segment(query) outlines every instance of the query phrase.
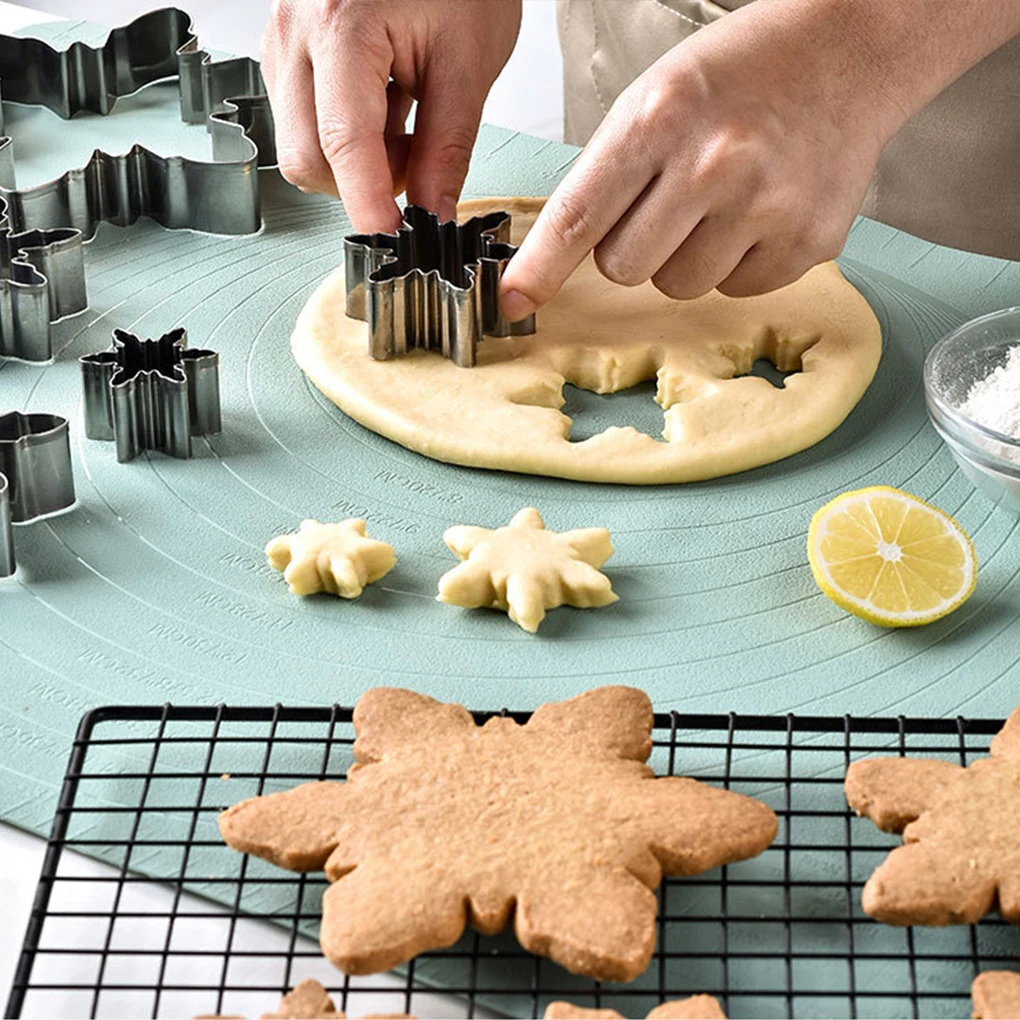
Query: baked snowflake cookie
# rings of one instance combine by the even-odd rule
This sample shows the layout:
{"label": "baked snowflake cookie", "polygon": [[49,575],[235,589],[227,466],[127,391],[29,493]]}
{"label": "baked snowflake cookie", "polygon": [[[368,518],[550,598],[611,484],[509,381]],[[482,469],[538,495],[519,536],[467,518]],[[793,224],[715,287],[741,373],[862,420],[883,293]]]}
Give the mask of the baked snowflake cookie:
{"label": "baked snowflake cookie", "polygon": [[573,972],[604,980],[632,980],[646,969],[654,949],[658,885],[663,874],[688,876],[759,854],[773,841],[778,823],[771,809],[753,799],[682,777],[657,778],[645,762],[651,750],[652,707],[645,693],[628,687],[603,687],[564,702],[542,705],[523,725],[507,717],[493,717],[479,727],[466,709],[402,689],[380,688],[365,692],[354,709],[355,761],[345,782],[314,782],[240,803],[219,815],[220,832],[228,845],[297,872],[324,869],[331,884],[324,894],[320,940],[325,957],[347,974],[373,973],[401,964],[419,953],[452,945],[468,926],[491,936],[511,924],[525,949],[550,958]]}
{"label": "baked snowflake cookie", "polygon": [[979,975],[972,983],[971,990],[974,1020],[1016,1020],[1020,1015],[1020,973],[1008,971],[987,971]]}
{"label": "baked snowflake cookie", "polygon": [[1020,711],[1016,709],[991,744],[991,755],[966,767],[938,759],[887,758],[859,761],[850,765],[845,782],[846,797],[856,812],[871,819],[881,830],[903,834],[904,845],[892,851],[867,882],[863,892],[863,909],[871,916],[890,925],[945,925],[975,923],[996,906],[1006,922],[1020,924]]}
{"label": "baked snowflake cookie", "polygon": [[[313,979],[305,979],[282,998],[275,1012],[261,1014],[260,1020],[345,1020],[346,1014],[336,1009],[335,1004],[322,984]],[[411,1014],[394,1013],[392,1014],[365,1014],[363,1020],[416,1020]],[[245,1020],[241,1017],[217,1014],[196,1016],[193,1020]]]}
{"label": "baked snowflake cookie", "polygon": [[467,608],[488,608],[507,611],[511,620],[530,633],[536,632],[548,609],[566,605],[584,609],[608,605],[618,600],[609,579],[597,569],[614,553],[608,529],[590,528],[562,532],[548,531],[538,510],[530,507],[520,510],[505,527],[494,529],[465,525],[448,528],[443,540],[462,563],[447,572],[439,581],[438,601]]}
{"label": "baked snowflake cookie", "polygon": [[[719,1003],[712,995],[697,995],[681,1000],[667,1001],[652,1009],[646,1016],[646,1020],[728,1020]],[[544,1014],[544,1020],[625,1020],[624,1015],[613,1009],[580,1007],[566,1001],[558,1001],[548,1004]]]}
{"label": "baked snowflake cookie", "polygon": [[311,519],[303,521],[297,532],[278,536],[267,544],[265,551],[269,563],[274,569],[282,571],[292,593],[299,595],[308,595],[324,592],[349,599],[360,597],[365,585],[379,580],[392,569],[396,561],[393,547],[386,543],[368,538],[366,520],[358,518],[334,523],[324,523]]}

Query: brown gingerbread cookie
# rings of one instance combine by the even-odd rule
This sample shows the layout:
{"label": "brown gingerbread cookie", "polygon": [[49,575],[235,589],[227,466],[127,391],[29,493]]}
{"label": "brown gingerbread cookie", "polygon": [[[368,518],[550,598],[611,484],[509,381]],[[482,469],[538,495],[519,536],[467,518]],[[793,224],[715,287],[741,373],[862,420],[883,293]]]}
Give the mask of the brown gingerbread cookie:
{"label": "brown gingerbread cookie", "polygon": [[974,923],[997,906],[1006,922],[1020,923],[1020,711],[1016,709],[992,743],[990,756],[965,767],[938,759],[886,758],[854,762],[846,774],[845,789],[850,806],[886,831],[903,833],[904,845],[894,850],[866,883],[863,894],[863,910],[884,923],[940,925]]}
{"label": "brown gingerbread cookie", "polygon": [[[717,1000],[711,995],[696,995],[685,999],[664,1002],[650,1011],[645,1020],[726,1020],[726,1016]],[[544,1013],[545,1020],[625,1020],[624,1015],[613,1009],[593,1009],[580,1007],[566,1001],[557,1001],[549,1004]]]}
{"label": "brown gingerbread cookie", "polygon": [[988,971],[980,974],[973,982],[971,988],[974,1020],[1017,1020],[1020,1016],[1020,973],[1008,971]]}
{"label": "brown gingerbread cookie", "polygon": [[[261,1020],[344,1020],[346,1014],[342,1011],[338,1011],[323,985],[314,979],[305,979],[282,998],[275,1012],[261,1014]],[[366,1014],[363,1020],[416,1020],[411,1015],[401,1014]],[[200,1015],[193,1020],[244,1020],[240,1016]]]}
{"label": "brown gingerbread cookie", "polygon": [[424,951],[452,945],[468,924],[483,934],[496,934],[511,921],[521,945],[575,972],[601,979],[631,980],[647,967],[655,944],[656,889],[663,875],[692,875],[761,853],[775,838],[776,817],[768,807],[750,798],[685,778],[656,778],[645,762],[651,750],[652,708],[646,694],[630,687],[604,687],[564,702],[542,705],[524,725],[499,716],[478,727],[466,709],[405,690],[379,687],[361,696],[354,713],[356,761],[345,782],[310,783],[238,804],[219,816],[220,832],[230,846],[299,872],[324,869],[331,885],[324,894],[320,941],[326,957],[347,974],[371,973],[393,967]]}

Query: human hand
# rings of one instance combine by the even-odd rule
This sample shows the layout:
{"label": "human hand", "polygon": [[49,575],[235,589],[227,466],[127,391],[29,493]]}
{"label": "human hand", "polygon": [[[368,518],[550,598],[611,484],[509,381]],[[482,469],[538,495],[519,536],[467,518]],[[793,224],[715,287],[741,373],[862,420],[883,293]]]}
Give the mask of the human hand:
{"label": "human hand", "polygon": [[675,298],[695,298],[715,288],[733,297],[764,292],[789,284],[815,264],[838,255],[858,210],[883,146],[907,117],[874,64],[861,33],[849,30],[831,4],[785,0],[783,4],[753,3],[702,29],[662,57],[622,93],[549,201],[503,275],[500,304],[508,318],[520,319],[550,299],[592,248],[598,268],[611,281],[632,287],[650,279],[659,290]]}
{"label": "human hand", "polygon": [[[428,0],[386,0],[275,0],[262,43],[262,67],[274,113],[279,164],[283,177],[305,191],[339,194],[356,231],[393,231],[402,222],[394,197],[406,188],[409,201],[437,212],[442,220],[453,218],[487,93],[512,51],[520,25],[521,0]],[[405,133],[405,124],[413,99],[418,101],[413,137]]]}

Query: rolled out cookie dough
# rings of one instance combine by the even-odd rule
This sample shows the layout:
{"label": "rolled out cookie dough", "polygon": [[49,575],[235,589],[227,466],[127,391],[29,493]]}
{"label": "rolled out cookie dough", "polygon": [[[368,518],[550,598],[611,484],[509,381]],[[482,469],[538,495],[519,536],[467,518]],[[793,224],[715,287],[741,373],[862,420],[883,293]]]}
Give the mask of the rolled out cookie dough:
{"label": "rolled out cookie dough", "polygon": [[[324,280],[300,314],[291,341],[296,360],[316,386],[350,416],[376,432],[434,459],[458,464],[592,481],[637,484],[675,483],[717,477],[776,461],[813,445],[833,431],[857,404],[875,374],[881,351],[881,328],[867,303],[833,263],[820,264],[795,283],[770,294],[736,300],[715,292],[693,301],[672,301],[648,283],[632,289],[605,280],[589,256],[556,297],[539,311],[534,336],[483,339],[475,368],[461,368],[436,353],[415,352],[392,361],[374,361],[368,356],[366,323],[346,317],[343,266]],[[610,428],[582,442],[569,442],[570,419],[560,412],[564,382],[599,393],[615,392],[656,378],[657,400],[664,408],[663,442],[627,426]],[[519,243],[541,209],[543,198],[493,198],[460,203],[461,220],[499,207],[513,216],[512,241]],[[797,370],[781,389],[749,373],[755,360],[766,357],[784,371]]]}

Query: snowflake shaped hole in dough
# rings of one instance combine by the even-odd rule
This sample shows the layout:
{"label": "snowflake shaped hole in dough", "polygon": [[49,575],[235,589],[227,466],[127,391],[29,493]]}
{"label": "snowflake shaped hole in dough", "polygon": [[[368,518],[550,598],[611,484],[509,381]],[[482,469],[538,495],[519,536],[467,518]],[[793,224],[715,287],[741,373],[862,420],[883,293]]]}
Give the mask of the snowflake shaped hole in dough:
{"label": "snowflake shaped hole in dough", "polygon": [[891,852],[866,883],[862,901],[865,912],[883,923],[901,925],[974,924],[996,906],[1005,922],[1020,925],[1020,709],[1016,709],[992,742],[990,755],[966,767],[940,759],[884,758],[853,762],[846,775],[845,790],[851,807],[884,831],[903,833],[904,844]]}
{"label": "snowflake shaped hole in dough", "polygon": [[548,610],[565,604],[579,608],[603,607],[618,600],[609,579],[597,569],[614,553],[608,529],[591,528],[560,532],[548,530],[537,508],[520,509],[507,526],[495,529],[463,525],[446,530],[443,541],[463,562],[440,578],[438,601],[467,608],[489,608],[507,611],[511,620],[530,633],[536,632]]}
{"label": "snowflake shaped hole in dough", "polygon": [[360,596],[365,585],[379,580],[391,570],[396,562],[393,547],[386,543],[368,538],[366,532],[366,520],[358,518],[334,523],[323,523],[310,519],[303,521],[297,532],[276,537],[267,544],[265,551],[269,564],[275,569],[283,572],[292,592],[298,595],[309,595],[324,591],[350,600]]}
{"label": "snowflake shaped hole in dough", "polygon": [[354,710],[355,761],[344,782],[312,782],[238,803],[219,815],[220,833],[229,846],[295,871],[324,871],[330,884],[323,895],[320,943],[326,958],[347,974],[367,974],[389,969],[425,951],[453,945],[467,926],[491,936],[511,924],[521,946],[577,973],[604,980],[632,980],[648,967],[656,941],[657,888],[663,875],[690,876],[761,853],[775,838],[777,818],[767,806],[747,796],[678,776],[657,778],[645,762],[651,752],[652,706],[646,694],[634,688],[610,686],[538,708],[524,725],[499,715],[478,726],[467,709],[406,690],[379,687],[363,694]]}
{"label": "snowflake shaped hole in dough", "polygon": [[[880,326],[868,303],[833,263],[819,264],[794,283],[767,294],[733,299],[716,291],[691,301],[672,300],[649,283],[629,288],[605,280],[590,254],[537,316],[534,335],[487,338],[479,344],[476,367],[464,369],[433,351],[382,362],[369,357],[366,322],[345,316],[345,269],[341,267],[320,284],[301,312],[292,337],[292,353],[314,384],[357,422],[411,449],[447,463],[589,481],[647,485],[697,481],[751,469],[803,451],[833,432],[859,402],[878,368],[882,343]],[[617,393],[653,379],[660,412],[654,436],[625,423],[572,442],[570,418],[563,413],[565,384],[597,394]],[[497,198],[460,203],[460,220],[501,208],[512,214],[511,241],[519,246],[542,208],[543,199]],[[789,376],[781,388],[754,374],[753,365],[764,358]]]}

